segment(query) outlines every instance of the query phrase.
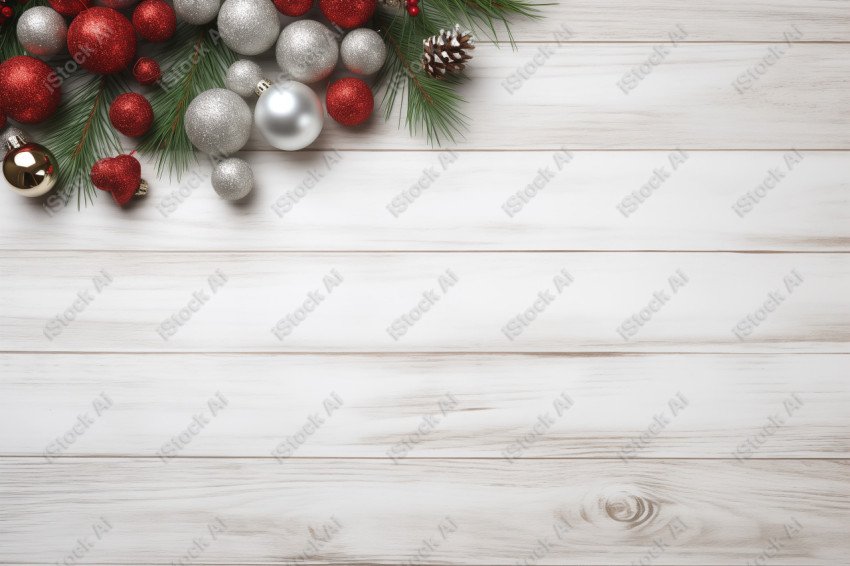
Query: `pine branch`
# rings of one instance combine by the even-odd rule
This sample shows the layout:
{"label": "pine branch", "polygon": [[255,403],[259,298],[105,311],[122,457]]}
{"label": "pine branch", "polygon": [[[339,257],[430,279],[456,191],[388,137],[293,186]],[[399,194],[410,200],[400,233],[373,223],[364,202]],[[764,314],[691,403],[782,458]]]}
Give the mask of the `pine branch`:
{"label": "pine branch", "polygon": [[195,159],[195,150],[184,130],[184,116],[190,102],[200,93],[211,88],[223,88],[226,69],[236,60],[235,54],[223,43],[214,27],[198,27],[181,25],[174,37],[162,50],[163,57],[160,63],[164,70],[162,79],[158,84],[158,89],[150,98],[155,117],[154,125],[138,146],[139,152],[154,156],[159,177],[167,168],[169,176],[174,175],[179,179]]}
{"label": "pine branch", "polygon": [[63,102],[57,113],[50,121],[50,126],[43,143],[52,151],[59,161],[59,182],[63,198],[68,203],[76,193],[78,209],[83,202],[92,202],[96,192],[89,179],[90,169],[96,161],[104,157],[113,156],[122,152],[120,141],[108,118],[108,107],[112,100],[128,89],[119,75],[92,76],[88,75],[69,84],[68,80],[64,85]]}
{"label": "pine branch", "polygon": [[[513,45],[509,22],[512,17],[540,18],[539,8],[545,4],[535,4],[530,0],[429,0],[421,4],[419,16],[389,15],[382,12],[376,16],[376,22],[388,46],[388,58],[377,78],[378,86],[384,85],[383,105],[386,117],[390,117],[394,108],[399,105],[404,107],[405,122],[413,136],[422,130],[431,144],[440,145],[443,140],[456,141],[468,127],[467,119],[460,109],[465,100],[454,90],[460,81],[459,77],[431,78],[423,70],[421,60],[423,49],[422,41],[440,30],[459,24],[477,33],[482,32],[495,41],[499,41],[499,30],[503,29]],[[402,102],[405,92],[408,97]]]}

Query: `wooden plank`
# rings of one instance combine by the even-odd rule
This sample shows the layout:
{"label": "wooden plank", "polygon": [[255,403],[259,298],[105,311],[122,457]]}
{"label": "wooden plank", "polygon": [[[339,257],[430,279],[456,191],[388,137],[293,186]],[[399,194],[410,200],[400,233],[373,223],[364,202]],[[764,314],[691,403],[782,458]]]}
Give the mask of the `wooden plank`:
{"label": "wooden plank", "polygon": [[596,253],[241,253],[5,252],[0,255],[0,307],[5,317],[0,336],[5,351],[179,352],[600,352],[847,352],[850,341],[850,306],[843,298],[850,276],[850,254]]}
{"label": "wooden plank", "polygon": [[[464,108],[472,129],[458,147],[466,149],[615,149],[850,149],[850,91],[845,87],[850,68],[850,44],[685,44],[657,46],[650,44],[575,44],[564,42],[559,46],[521,44],[516,51],[481,44],[469,69],[469,80],[460,91],[471,103]],[[396,116],[386,121],[376,115],[368,125],[348,130],[329,120],[314,149],[427,149],[427,143],[399,129]],[[256,133],[245,149],[271,149]],[[274,62],[265,62],[266,74],[273,77],[280,73]],[[738,79],[752,70],[752,78]]]}
{"label": "wooden plank", "polygon": [[538,22],[519,20],[511,27],[518,41],[551,41],[554,33],[560,26],[565,25],[573,32],[575,41],[666,41],[670,30],[680,26],[688,32],[687,41],[778,41],[791,26],[797,26],[803,33],[802,41],[850,41],[850,13],[844,0],[763,0],[743,3],[732,0],[694,0],[687,2],[666,1],[592,0],[562,0],[556,4],[544,8],[545,19]]}
{"label": "wooden plank", "polygon": [[[553,457],[664,458],[670,457],[763,458],[788,457],[850,457],[850,393],[846,385],[850,355],[724,355],[582,356],[382,355],[85,355],[6,354],[0,357],[0,430],[16,431],[0,439],[0,454],[42,456],[46,459],[83,455],[121,455],[173,457],[210,456],[271,457],[487,457],[511,459]],[[186,444],[171,445],[199,413],[208,425]],[[78,422],[81,414],[87,426],[83,434],[71,433],[71,444],[61,440]],[[425,433],[415,432],[425,422]]]}
{"label": "wooden plank", "polygon": [[[257,185],[253,198],[236,206],[220,200],[209,185],[211,167],[205,162],[181,180],[164,178],[155,182],[148,199],[135,205],[130,216],[106,197],[82,211],[50,201],[24,204],[14,192],[0,192],[0,249],[79,249],[244,251],[249,250],[307,251],[314,250],[709,250],[850,251],[850,205],[846,180],[839,172],[850,170],[850,152],[519,152],[507,156],[500,152],[446,152],[326,152],[273,153],[257,152],[242,154],[253,166]],[[155,171],[148,165],[145,177],[155,179]],[[103,234],[127,234],[106,239]]]}
{"label": "wooden plank", "polygon": [[[53,563],[72,551],[80,537],[92,547],[84,556],[86,563],[176,563],[200,537],[204,550],[194,559],[205,563],[298,564],[301,552],[309,563],[443,564],[519,564],[544,542],[545,550],[535,564],[635,564],[660,541],[665,550],[653,564],[729,564],[755,560],[776,538],[783,550],[771,557],[770,564],[833,565],[850,553],[845,521],[850,508],[850,478],[846,461],[750,461],[665,460],[629,462],[586,460],[525,461],[463,460],[406,461],[399,464],[373,460],[296,460],[279,464],[273,460],[185,459],[164,464],[155,459],[71,459],[49,464],[33,459],[4,459],[1,463],[0,545],[7,561]],[[437,542],[416,560],[417,552],[429,538]],[[105,524],[100,539],[96,540],[91,526]]]}

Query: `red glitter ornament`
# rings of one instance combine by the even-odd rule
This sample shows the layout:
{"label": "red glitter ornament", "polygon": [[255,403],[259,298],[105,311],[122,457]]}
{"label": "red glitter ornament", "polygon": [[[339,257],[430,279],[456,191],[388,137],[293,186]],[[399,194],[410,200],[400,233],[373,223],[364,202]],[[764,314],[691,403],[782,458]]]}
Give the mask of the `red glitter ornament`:
{"label": "red glitter ornament", "polygon": [[276,7],[279,12],[287,16],[294,17],[299,17],[304,15],[312,8],[313,0],[273,0]]}
{"label": "red glitter ornament", "polygon": [[147,57],[142,57],[138,59],[133,68],[133,76],[139,84],[147,86],[155,83],[161,79],[161,70],[159,65],[154,59]]}
{"label": "red glitter ornament", "polygon": [[117,131],[129,137],[139,137],[147,133],[153,123],[154,115],[151,105],[145,97],[136,93],[125,93],[118,96],[111,104],[109,110],[110,121]]}
{"label": "red glitter ornament", "polygon": [[330,85],[327,91],[326,99],[327,109],[330,116],[339,123],[346,126],[355,126],[361,124],[367,120],[373,112],[374,104],[373,94],[367,83],[357,78],[343,78]]}
{"label": "red glitter ornament", "polygon": [[7,119],[5,113],[1,108],[0,110],[0,129],[1,131],[4,127],[5,129]]}
{"label": "red glitter ornament", "polygon": [[146,184],[141,178],[141,166],[138,160],[131,155],[120,155],[113,158],[105,158],[98,161],[93,165],[90,174],[91,181],[97,189],[110,192],[116,203],[122,206],[128,203],[142,186],[146,190]]}
{"label": "red glitter ornament", "polygon": [[112,74],[126,69],[134,59],[136,48],[136,34],[130,21],[118,11],[110,8],[95,7],[85,10],[72,21],[67,34],[67,42],[69,53],[85,69],[98,74]]}
{"label": "red glitter ornament", "polygon": [[320,0],[319,5],[321,10],[328,20],[345,29],[351,29],[361,27],[371,18],[375,11],[377,6],[377,0]]}
{"label": "red glitter ornament", "polygon": [[17,56],[0,63],[0,109],[12,119],[18,122],[29,124],[39,123],[52,116],[56,111],[61,99],[61,84],[52,68],[40,60],[29,56]]}
{"label": "red glitter ornament", "polygon": [[176,17],[174,9],[163,0],[143,0],[135,9],[132,16],[132,23],[139,36],[150,42],[162,42],[171,38],[176,31]]}
{"label": "red glitter ornament", "polygon": [[90,0],[48,0],[49,4],[55,11],[64,16],[75,16],[90,6]]}

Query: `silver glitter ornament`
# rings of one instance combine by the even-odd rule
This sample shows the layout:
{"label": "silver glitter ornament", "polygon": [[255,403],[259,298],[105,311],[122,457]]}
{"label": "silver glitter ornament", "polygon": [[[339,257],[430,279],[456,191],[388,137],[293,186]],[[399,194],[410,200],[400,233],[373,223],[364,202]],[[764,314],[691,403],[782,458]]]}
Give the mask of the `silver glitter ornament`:
{"label": "silver glitter ornament", "polygon": [[199,94],[190,104],[185,114],[185,130],[192,144],[199,150],[210,155],[221,156],[232,154],[242,149],[249,139],[252,122],[251,113],[247,103],[234,92],[224,89],[210,89]]}
{"label": "silver glitter ornament", "polygon": [[340,48],[340,52],[343,64],[349,70],[360,75],[371,75],[379,71],[385,62],[387,52],[385,43],[379,33],[367,28],[360,28],[349,32],[342,41]]}
{"label": "silver glitter ornament", "polygon": [[218,29],[222,39],[227,46],[237,53],[244,55],[259,55],[273,46],[280,32],[280,24],[277,11],[273,3],[268,0],[225,0],[218,15]]}
{"label": "silver glitter ornament", "polygon": [[263,79],[262,72],[260,66],[253,61],[245,60],[237,60],[228,69],[225,79],[225,83],[226,87],[243,97],[250,97],[255,95],[257,87]]}
{"label": "silver glitter ornament", "polygon": [[313,143],[322,131],[324,119],[324,111],[320,99],[310,87],[295,81],[283,81],[274,85],[262,84],[254,115],[256,125],[268,143],[276,148],[288,151],[294,151],[302,149]]}
{"label": "silver glitter ornament", "polygon": [[214,20],[218,14],[221,4],[221,0],[174,0],[173,5],[174,10],[178,18],[192,25],[199,25],[206,24]]}
{"label": "silver glitter ornament", "polygon": [[288,25],[281,33],[276,46],[276,58],[278,64],[287,77],[303,83],[313,83],[327,78],[335,69],[339,56],[339,49],[335,36],[331,30],[318,21],[305,19],[296,21]]}
{"label": "silver glitter ornament", "polygon": [[18,19],[16,30],[18,40],[24,49],[31,54],[38,57],[47,58],[54,57],[66,47],[67,25],[64,18],[52,8],[45,6],[38,6],[25,10]]}
{"label": "silver glitter ornament", "polygon": [[241,159],[235,158],[229,158],[218,163],[214,169],[212,176],[212,185],[217,194],[224,199],[231,201],[239,200],[245,197],[252,191],[254,184],[254,179],[252,170],[247,162]]}

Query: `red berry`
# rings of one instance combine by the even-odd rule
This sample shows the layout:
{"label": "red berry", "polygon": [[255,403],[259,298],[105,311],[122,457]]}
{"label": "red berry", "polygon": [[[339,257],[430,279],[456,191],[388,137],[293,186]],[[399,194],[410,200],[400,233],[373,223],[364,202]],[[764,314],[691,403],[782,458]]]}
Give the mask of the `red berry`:
{"label": "red berry", "polygon": [[409,15],[414,17],[419,15],[420,11],[419,7],[415,6],[409,6],[407,10]]}

